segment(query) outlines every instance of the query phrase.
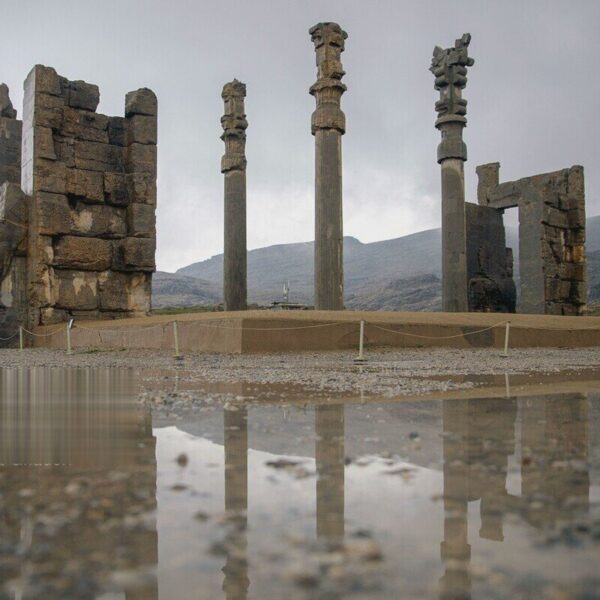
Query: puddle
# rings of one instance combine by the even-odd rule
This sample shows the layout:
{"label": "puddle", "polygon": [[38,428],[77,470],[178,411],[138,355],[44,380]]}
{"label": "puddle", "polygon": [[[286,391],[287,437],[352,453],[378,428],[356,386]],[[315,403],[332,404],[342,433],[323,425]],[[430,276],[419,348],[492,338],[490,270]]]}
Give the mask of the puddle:
{"label": "puddle", "polygon": [[153,411],[138,400],[138,373],[124,369],[0,369],[0,599],[189,599],[486,598],[597,598],[600,582],[600,391],[594,377],[553,379],[532,395],[532,382],[517,380],[507,388],[503,379],[484,382],[503,397],[485,397],[485,389],[454,391],[463,397],[366,401],[340,396],[327,402],[317,395],[303,402],[300,388],[282,399],[277,388],[269,396],[229,385],[230,399],[199,398],[189,410]]}

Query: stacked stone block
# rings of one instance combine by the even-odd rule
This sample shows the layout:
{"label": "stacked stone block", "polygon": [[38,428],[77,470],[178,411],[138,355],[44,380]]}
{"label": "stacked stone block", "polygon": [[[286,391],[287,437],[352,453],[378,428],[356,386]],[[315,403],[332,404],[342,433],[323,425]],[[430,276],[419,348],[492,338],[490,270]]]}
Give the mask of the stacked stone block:
{"label": "stacked stone block", "polygon": [[480,204],[498,209],[519,207],[519,256],[521,287],[520,312],[566,315],[585,315],[587,299],[587,281],[585,247],[585,200],[583,167],[579,166],[509,182],[499,183],[499,163],[478,167],[479,181],[478,195]]}
{"label": "stacked stone block", "polygon": [[[27,210],[26,199],[20,189],[22,122],[16,118],[18,113],[13,107],[6,84],[2,83],[0,87],[0,338],[7,338],[13,335],[23,317],[26,304],[25,256],[26,252]],[[10,342],[0,342],[4,346],[19,343],[14,337]]]}
{"label": "stacked stone block", "polygon": [[466,241],[468,292],[469,312],[516,312],[516,291],[513,276],[513,256],[512,249],[506,247],[505,231],[502,212],[491,207],[466,203]]}
{"label": "stacked stone block", "polygon": [[156,186],[157,101],[153,91],[142,89],[126,94],[125,117],[110,117],[95,112],[99,102],[99,87],[80,81],[71,81],[58,75],[54,69],[38,65],[30,73],[25,83],[22,166],[22,188],[31,198],[28,256],[29,306],[28,323],[34,325],[61,322],[72,316],[84,318],[105,318],[141,315],[150,311],[151,277],[154,270]]}

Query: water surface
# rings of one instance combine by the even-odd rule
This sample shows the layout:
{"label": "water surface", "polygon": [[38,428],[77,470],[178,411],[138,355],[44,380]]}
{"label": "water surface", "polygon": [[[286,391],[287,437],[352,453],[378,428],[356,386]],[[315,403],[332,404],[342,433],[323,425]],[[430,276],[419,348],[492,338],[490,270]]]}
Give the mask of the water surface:
{"label": "water surface", "polygon": [[243,400],[245,386],[240,384],[239,400],[219,401],[209,394],[189,408],[153,411],[139,402],[136,373],[126,369],[31,369],[0,369],[0,599],[57,598],[125,599],[417,598],[599,598],[600,586],[600,394],[583,390],[571,393],[513,397],[508,386],[504,397],[462,399],[383,401],[342,398],[283,401],[272,394],[268,400]]}

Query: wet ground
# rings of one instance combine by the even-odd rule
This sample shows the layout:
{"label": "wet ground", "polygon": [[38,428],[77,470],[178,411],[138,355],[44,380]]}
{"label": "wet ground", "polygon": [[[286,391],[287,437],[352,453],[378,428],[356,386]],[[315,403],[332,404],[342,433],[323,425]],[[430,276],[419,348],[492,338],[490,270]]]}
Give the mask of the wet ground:
{"label": "wet ground", "polygon": [[[600,377],[590,361],[566,373],[526,374],[450,374],[442,380],[456,384],[399,400],[377,397],[372,391],[309,389],[281,382],[219,383],[186,376],[185,368],[150,371],[110,367],[0,368],[0,599],[190,599],[493,598],[600,599]],[[386,366],[382,376],[394,377]]]}

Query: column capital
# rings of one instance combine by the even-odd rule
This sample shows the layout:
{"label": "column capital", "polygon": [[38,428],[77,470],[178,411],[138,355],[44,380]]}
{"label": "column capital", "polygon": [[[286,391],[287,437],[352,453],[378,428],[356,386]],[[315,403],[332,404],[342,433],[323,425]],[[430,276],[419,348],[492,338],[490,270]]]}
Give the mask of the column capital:
{"label": "column capital", "polygon": [[316,51],[317,80],[310,88],[310,94],[315,97],[317,106],[312,116],[311,129],[313,136],[317,130],[326,129],[336,130],[343,134],[345,130],[345,116],[340,107],[341,97],[347,88],[341,81],[345,73],[342,66],[341,54],[344,50],[347,33],[336,23],[324,22],[311,27],[309,32]]}
{"label": "column capital", "polygon": [[435,125],[439,128],[449,122],[457,122],[466,125],[467,101],[462,96],[462,91],[467,85],[467,68],[474,64],[474,59],[468,56],[468,48],[472,36],[466,32],[461,38],[456,40],[454,47],[444,49],[438,46],[434,47],[430,70],[435,78],[434,88],[440,92],[440,98],[435,104],[435,109],[439,115]]}
{"label": "column capital", "polygon": [[246,167],[245,146],[246,135],[245,131],[248,125],[245,112],[244,101],[246,94],[246,85],[235,79],[224,85],[221,95],[224,101],[224,114],[221,118],[221,124],[224,131],[220,138],[225,142],[225,152],[221,162],[221,173],[237,170],[244,171]]}

